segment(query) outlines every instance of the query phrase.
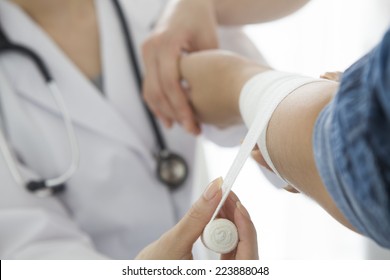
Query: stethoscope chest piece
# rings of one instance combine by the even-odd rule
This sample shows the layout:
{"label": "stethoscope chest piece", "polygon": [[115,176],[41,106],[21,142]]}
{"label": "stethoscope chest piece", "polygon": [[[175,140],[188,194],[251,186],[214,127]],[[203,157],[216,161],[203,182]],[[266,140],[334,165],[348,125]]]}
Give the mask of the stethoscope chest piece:
{"label": "stethoscope chest piece", "polygon": [[186,180],[188,176],[188,167],[185,160],[180,156],[172,152],[166,150],[162,150],[157,157],[157,175],[160,181],[166,185],[169,189],[173,191],[180,187]]}

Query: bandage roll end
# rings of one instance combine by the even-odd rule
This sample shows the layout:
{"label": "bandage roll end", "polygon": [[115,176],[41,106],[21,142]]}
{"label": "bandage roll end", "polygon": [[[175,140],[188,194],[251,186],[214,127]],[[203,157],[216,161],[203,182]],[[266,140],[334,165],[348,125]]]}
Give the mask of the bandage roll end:
{"label": "bandage roll end", "polygon": [[210,222],[205,228],[202,235],[201,239],[205,247],[217,253],[221,254],[225,254],[233,251],[237,246],[239,238],[238,235],[238,231],[234,223],[229,220],[225,219],[215,219]]}

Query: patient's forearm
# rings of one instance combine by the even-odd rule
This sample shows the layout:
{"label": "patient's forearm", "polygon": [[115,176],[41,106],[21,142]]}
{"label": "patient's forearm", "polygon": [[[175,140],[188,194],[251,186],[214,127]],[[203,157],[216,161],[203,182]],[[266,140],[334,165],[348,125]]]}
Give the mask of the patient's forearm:
{"label": "patient's forearm", "polygon": [[347,227],[353,229],[338,209],[324,186],[317,170],[314,158],[312,141],[315,122],[320,112],[330,101],[337,90],[338,83],[330,82],[312,83],[299,88],[285,98],[279,105],[273,114],[268,126],[267,135],[267,148],[273,163],[281,175],[295,186],[295,187],[315,200],[335,218]]}
{"label": "patient's forearm", "polygon": [[306,4],[310,0],[234,0],[214,0],[218,23],[224,25],[238,25],[258,23],[279,19],[292,13]]}
{"label": "patient's forearm", "polygon": [[[221,127],[241,122],[243,117],[248,127],[254,121],[253,117],[259,114],[266,120],[270,117],[267,133],[267,149],[271,160],[278,172],[301,191],[314,199],[333,216],[346,226],[351,227],[334,203],[322,182],[315,164],[312,140],[315,123],[320,112],[332,99],[338,87],[338,83],[324,80],[320,81],[297,75],[275,71],[233,54],[219,51],[203,51],[205,52],[191,54],[182,58],[181,65],[182,77],[188,82],[192,104],[200,120]],[[273,98],[282,102],[274,109],[277,103]],[[290,94],[283,99],[284,94]]]}

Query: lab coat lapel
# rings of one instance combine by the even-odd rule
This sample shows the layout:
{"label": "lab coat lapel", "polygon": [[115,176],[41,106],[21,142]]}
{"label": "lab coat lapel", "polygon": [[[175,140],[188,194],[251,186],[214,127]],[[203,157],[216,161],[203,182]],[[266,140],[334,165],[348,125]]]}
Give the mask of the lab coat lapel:
{"label": "lab coat lapel", "polygon": [[[63,94],[64,99],[69,111],[74,124],[87,128],[106,136],[119,141],[136,149],[140,150],[145,149],[143,145],[130,129],[129,126],[117,112],[113,106],[103,98],[101,94],[93,85],[77,68],[45,33],[21,10],[13,4],[5,1],[0,1],[0,12],[3,26],[11,40],[28,47],[32,49],[44,59],[51,71]],[[60,116],[57,106],[50,97],[50,93],[42,90],[42,82],[31,77],[31,67],[26,67],[20,70],[22,64],[15,63],[9,67],[16,67],[13,72],[16,73],[26,74],[18,76],[15,86],[18,92],[26,99],[45,109],[50,113]],[[33,76],[38,73],[35,69]]]}
{"label": "lab coat lapel", "polygon": [[[148,118],[137,83],[132,66],[133,61],[130,59],[123,32],[122,27],[119,22],[117,14],[111,1],[103,1],[97,0],[99,15],[102,40],[104,79],[104,86],[106,95],[109,101],[129,126],[131,126],[136,135],[149,150],[153,151],[156,147],[155,136]],[[135,52],[139,54],[139,46],[143,36],[148,33],[148,20],[144,18],[144,22],[133,21],[133,16],[140,8],[130,6],[124,2],[122,6],[133,40]],[[136,61],[139,65],[141,61]]]}

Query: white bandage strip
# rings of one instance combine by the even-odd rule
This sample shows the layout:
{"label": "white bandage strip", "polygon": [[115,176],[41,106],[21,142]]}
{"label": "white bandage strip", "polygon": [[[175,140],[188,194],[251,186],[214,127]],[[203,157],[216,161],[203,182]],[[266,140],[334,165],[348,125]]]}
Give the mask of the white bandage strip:
{"label": "white bandage strip", "polygon": [[273,172],[288,184],[291,184],[281,176],[275,167],[269,155],[266,140],[268,123],[277,107],[288,95],[297,89],[307,84],[326,81],[325,80],[315,79],[294,74],[274,71],[268,71],[255,76],[246,83],[241,93],[240,100],[240,111],[245,123],[248,127],[252,127],[258,112],[262,112],[261,117],[266,123],[264,127],[258,127],[261,131],[260,137],[258,140],[258,145],[264,159]]}
{"label": "white bandage strip", "polygon": [[[221,188],[223,196],[210,221],[203,232],[202,236],[202,240],[205,246],[217,253],[223,254],[232,251],[238,243],[237,229],[232,230],[230,226],[231,222],[224,219],[215,219],[226,200],[236,179],[246,160],[249,156],[259,137],[261,132],[260,128],[265,126],[266,124],[261,117],[260,111],[253,124],[249,130],[234,161],[225,177]],[[223,238],[213,235],[223,232]],[[214,230],[218,222],[219,230]]]}
{"label": "white bandage strip", "polygon": [[[208,225],[206,228],[212,228],[212,224],[226,200],[239,173],[257,142],[263,155],[267,163],[277,175],[284,180],[280,175],[274,166],[269,156],[266,146],[266,130],[273,113],[282,100],[293,91],[302,86],[311,83],[321,81],[312,78],[304,77],[288,73],[273,71],[268,71],[255,76],[246,83],[242,90],[240,100],[240,108],[244,121],[249,129],[247,134],[236,157],[227,173],[222,185],[222,190],[223,196]],[[213,240],[213,237],[202,237],[203,240]],[[210,232],[205,230],[204,234]]]}
{"label": "white bandage strip", "polygon": [[260,128],[264,127],[267,123],[263,120],[261,112],[259,112],[248,132],[241,146],[239,151],[225,177],[221,188],[223,195],[221,200],[211,219],[211,221],[215,219],[227,198],[231,189],[245,162],[250,155],[252,150],[260,136],[261,130]]}
{"label": "white bandage strip", "polygon": [[304,77],[288,73],[273,71],[268,71],[257,75],[252,78],[246,83],[241,92],[240,101],[240,110],[244,120],[249,130],[233,163],[228,171],[223,183],[222,188],[223,197],[211,219],[214,220],[218,214],[222,206],[226,200],[233,185],[246,160],[250,155],[252,150],[257,142],[265,153],[268,160],[267,164],[280,176],[269,157],[268,152],[264,148],[267,143],[260,143],[259,139],[261,134],[266,135],[266,128],[271,117],[276,108],[285,97],[296,89],[306,84],[314,82],[321,81],[312,78]]}

